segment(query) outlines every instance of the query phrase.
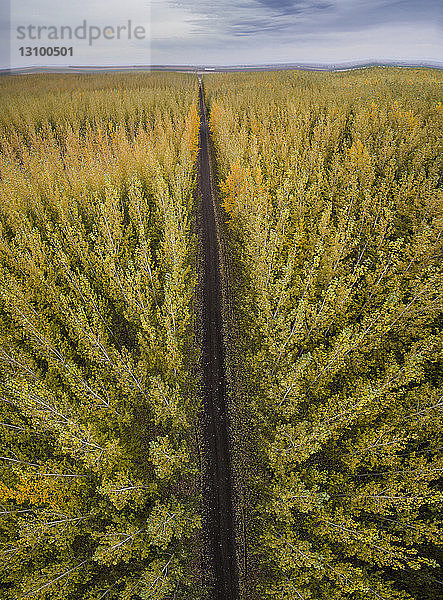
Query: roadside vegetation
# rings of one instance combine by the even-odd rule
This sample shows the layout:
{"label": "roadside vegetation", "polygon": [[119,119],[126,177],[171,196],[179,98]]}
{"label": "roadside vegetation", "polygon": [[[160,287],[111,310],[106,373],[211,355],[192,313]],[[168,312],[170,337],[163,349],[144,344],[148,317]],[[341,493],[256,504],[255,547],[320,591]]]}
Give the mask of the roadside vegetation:
{"label": "roadside vegetation", "polygon": [[197,82],[195,77],[169,74],[3,77],[0,110],[0,424],[2,447],[0,461],[0,594],[3,599],[123,599],[200,598],[199,567],[200,496],[196,425],[199,406],[196,371],[195,325],[196,245],[193,232],[195,169],[198,146]]}
{"label": "roadside vegetation", "polygon": [[441,73],[430,70],[371,69],[337,74],[295,72],[209,75],[204,78],[215,152],[227,269],[225,322],[229,337],[228,357],[233,425],[239,556],[243,599],[314,600],[432,600],[443,595],[441,561],[442,461],[442,253],[441,130],[442,124]]}

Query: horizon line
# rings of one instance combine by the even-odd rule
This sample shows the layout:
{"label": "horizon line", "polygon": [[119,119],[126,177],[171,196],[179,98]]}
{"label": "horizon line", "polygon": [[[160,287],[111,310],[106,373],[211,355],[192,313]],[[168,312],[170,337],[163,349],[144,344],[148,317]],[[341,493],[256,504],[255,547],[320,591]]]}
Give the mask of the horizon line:
{"label": "horizon line", "polygon": [[22,67],[6,67],[0,68],[0,74],[41,73],[53,72],[64,73],[101,71],[99,72],[126,71],[173,71],[206,72],[244,71],[283,70],[334,71],[357,69],[375,67],[391,67],[443,69],[443,62],[431,60],[394,60],[390,59],[384,60],[367,59],[361,60],[326,62],[287,62],[247,64],[226,64],[222,65],[214,64],[138,64],[112,65],[66,65],[62,66],[52,65],[41,66],[33,65]]}

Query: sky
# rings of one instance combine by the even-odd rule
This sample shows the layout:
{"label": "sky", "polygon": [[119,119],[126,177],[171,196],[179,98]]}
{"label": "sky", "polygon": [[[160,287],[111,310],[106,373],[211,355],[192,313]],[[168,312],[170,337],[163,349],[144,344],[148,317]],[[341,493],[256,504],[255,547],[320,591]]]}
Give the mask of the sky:
{"label": "sky", "polygon": [[[2,6],[0,14],[0,35],[4,41],[9,31],[9,48],[0,49],[2,66],[10,66],[61,65],[195,64],[204,65],[223,65],[289,63],[333,63],[351,61],[380,60],[425,61],[431,63],[443,62],[443,3],[439,0],[152,0],[79,0],[65,5],[58,0],[9,0],[0,0]],[[67,56],[41,56],[49,46],[66,47]]]}

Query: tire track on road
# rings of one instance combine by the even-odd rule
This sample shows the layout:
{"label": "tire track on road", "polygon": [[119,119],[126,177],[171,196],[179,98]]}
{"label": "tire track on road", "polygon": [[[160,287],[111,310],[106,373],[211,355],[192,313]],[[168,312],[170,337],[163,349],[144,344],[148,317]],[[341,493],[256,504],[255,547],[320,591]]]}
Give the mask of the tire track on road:
{"label": "tire track on road", "polygon": [[198,189],[201,196],[200,215],[200,232],[203,257],[202,290],[202,351],[204,396],[203,401],[204,414],[203,423],[203,431],[205,459],[205,471],[203,475],[204,524],[208,548],[212,599],[217,600],[238,600],[238,574],[236,565],[232,483],[229,431],[229,418],[226,397],[225,357],[222,318],[222,288],[220,268],[220,258],[213,190],[213,183],[209,147],[209,129],[207,120],[202,82],[199,76],[199,95],[200,123],[198,171]]}

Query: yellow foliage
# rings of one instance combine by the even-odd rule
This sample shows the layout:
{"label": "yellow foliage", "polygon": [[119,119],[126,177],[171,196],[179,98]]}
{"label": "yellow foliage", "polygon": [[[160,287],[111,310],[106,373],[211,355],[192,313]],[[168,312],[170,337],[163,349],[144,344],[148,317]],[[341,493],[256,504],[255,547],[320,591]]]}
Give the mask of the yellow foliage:
{"label": "yellow foliage", "polygon": [[405,125],[411,129],[419,125],[419,121],[412,110],[405,111],[401,110],[398,103],[394,102],[393,106],[394,112],[397,122],[401,125]]}
{"label": "yellow foliage", "polygon": [[199,147],[199,134],[200,118],[198,110],[195,103],[191,105],[186,121],[186,137],[188,145],[189,150],[191,151],[192,159],[195,160],[197,156]]}
{"label": "yellow foliage", "polygon": [[211,107],[210,117],[209,122],[209,127],[212,133],[214,133],[215,132],[217,127],[221,120],[221,109],[218,103],[214,102]]}
{"label": "yellow foliage", "polygon": [[73,496],[67,492],[67,490],[62,487],[57,479],[50,479],[32,475],[28,476],[22,475],[20,483],[13,489],[9,488],[4,484],[0,482],[0,501],[6,501],[11,500],[18,504],[28,504],[36,506],[44,505],[54,509],[60,509],[72,500]]}
{"label": "yellow foliage", "polygon": [[239,159],[237,162],[232,165],[230,173],[223,183],[220,185],[223,195],[223,199],[222,204],[224,209],[231,219],[234,215],[238,196],[245,193],[247,189],[248,173],[242,166]]}
{"label": "yellow foliage", "polygon": [[418,125],[418,121],[412,110],[411,110],[404,113],[404,118],[408,125],[412,128]]}
{"label": "yellow foliage", "polygon": [[366,149],[360,140],[358,140],[354,143],[353,143],[349,151],[349,153],[350,157],[353,162],[357,163],[368,156],[368,153]]}
{"label": "yellow foliage", "polygon": [[0,502],[8,501],[9,500],[13,498],[15,494],[14,491],[9,488],[2,482],[0,482]]}

